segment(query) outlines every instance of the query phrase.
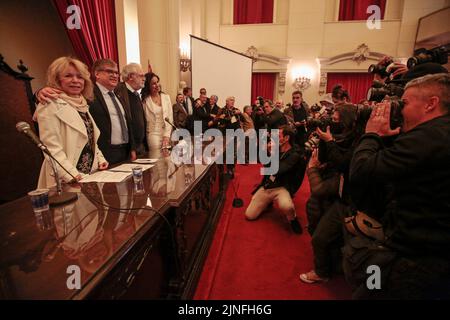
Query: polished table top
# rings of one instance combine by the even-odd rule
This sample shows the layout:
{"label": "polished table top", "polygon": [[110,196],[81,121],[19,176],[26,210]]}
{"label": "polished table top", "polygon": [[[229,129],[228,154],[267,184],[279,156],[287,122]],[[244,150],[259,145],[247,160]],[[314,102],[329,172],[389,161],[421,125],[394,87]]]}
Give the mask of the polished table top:
{"label": "polished table top", "polygon": [[[69,277],[68,268],[77,265],[81,271],[81,287],[83,288],[95,277],[104,272],[107,264],[125,252],[138,238],[140,233],[152,227],[158,212],[162,214],[170,207],[178,206],[189,193],[195,184],[207,171],[209,164],[184,164],[177,166],[168,155],[160,158],[151,169],[144,171],[143,179],[145,191],[140,195],[135,192],[132,176],[120,183],[84,183],[82,188],[78,186],[65,186],[65,190],[78,193],[78,200],[64,206],[52,208],[42,221],[37,220],[31,206],[29,198],[25,197],[0,206],[0,274],[4,298],[21,299],[72,299],[80,291],[68,289],[67,282]],[[123,208],[119,210],[111,208]]]}

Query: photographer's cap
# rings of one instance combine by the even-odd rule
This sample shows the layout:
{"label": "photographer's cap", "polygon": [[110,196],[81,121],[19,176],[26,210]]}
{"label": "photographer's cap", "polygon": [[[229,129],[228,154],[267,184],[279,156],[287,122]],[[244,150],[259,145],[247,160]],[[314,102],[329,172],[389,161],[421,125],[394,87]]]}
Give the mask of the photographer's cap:
{"label": "photographer's cap", "polygon": [[319,101],[320,103],[325,102],[330,104],[334,104],[333,99],[332,101],[331,93],[326,93],[328,94],[325,94],[323,98]]}

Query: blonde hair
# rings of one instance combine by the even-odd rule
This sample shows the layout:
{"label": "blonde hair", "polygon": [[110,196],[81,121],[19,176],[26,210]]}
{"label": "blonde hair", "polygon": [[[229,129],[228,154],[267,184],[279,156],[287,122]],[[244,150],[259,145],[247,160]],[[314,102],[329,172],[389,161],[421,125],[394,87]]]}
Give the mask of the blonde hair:
{"label": "blonde hair", "polygon": [[93,99],[93,86],[87,66],[82,62],[74,58],[70,57],[60,57],[52,62],[47,71],[47,86],[56,88],[61,89],[59,78],[61,74],[64,70],[70,66],[72,66],[80,72],[81,76],[84,80],[84,86],[82,94],[86,99],[91,100]]}

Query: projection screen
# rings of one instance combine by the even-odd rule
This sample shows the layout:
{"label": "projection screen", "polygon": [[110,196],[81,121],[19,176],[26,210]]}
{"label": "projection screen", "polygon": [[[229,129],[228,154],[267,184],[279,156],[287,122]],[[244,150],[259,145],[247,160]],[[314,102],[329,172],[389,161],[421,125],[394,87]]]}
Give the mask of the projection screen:
{"label": "projection screen", "polygon": [[225,101],[228,96],[233,96],[236,98],[234,106],[242,110],[245,105],[251,105],[252,60],[250,57],[191,35],[191,52],[192,74],[192,89],[194,98],[198,98],[200,88],[206,88],[208,97],[215,93],[219,98],[218,106],[224,107]]}

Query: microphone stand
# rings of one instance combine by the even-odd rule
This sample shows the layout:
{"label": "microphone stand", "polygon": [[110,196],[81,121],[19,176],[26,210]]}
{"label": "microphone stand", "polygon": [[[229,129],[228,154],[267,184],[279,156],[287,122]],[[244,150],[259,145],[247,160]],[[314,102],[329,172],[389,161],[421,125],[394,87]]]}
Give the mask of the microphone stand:
{"label": "microphone stand", "polygon": [[56,182],[57,193],[53,195],[49,196],[49,205],[52,206],[59,206],[75,200],[77,200],[78,197],[76,193],[67,192],[63,192],[62,189],[61,181],[60,181],[58,172],[55,160],[52,154],[51,154],[47,148],[45,153],[50,156],[49,157],[52,168]]}

